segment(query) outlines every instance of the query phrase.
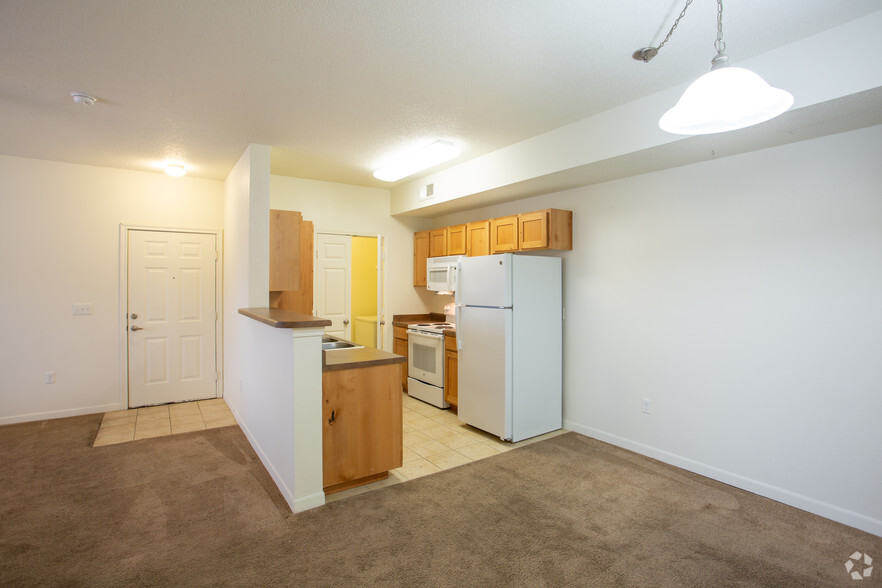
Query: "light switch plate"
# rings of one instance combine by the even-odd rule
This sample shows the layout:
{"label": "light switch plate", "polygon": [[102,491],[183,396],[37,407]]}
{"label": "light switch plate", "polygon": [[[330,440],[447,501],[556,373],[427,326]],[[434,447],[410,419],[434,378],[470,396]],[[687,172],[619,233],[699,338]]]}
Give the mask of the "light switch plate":
{"label": "light switch plate", "polygon": [[72,305],[72,315],[92,315],[92,303],[76,303]]}

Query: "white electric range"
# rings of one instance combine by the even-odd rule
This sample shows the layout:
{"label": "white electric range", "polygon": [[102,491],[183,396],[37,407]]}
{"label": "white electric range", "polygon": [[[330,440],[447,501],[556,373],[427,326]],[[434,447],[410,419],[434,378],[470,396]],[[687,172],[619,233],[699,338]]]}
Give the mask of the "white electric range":
{"label": "white electric range", "polygon": [[444,398],[444,330],[455,328],[455,324],[446,322],[412,323],[408,328],[408,394],[440,408],[449,408],[449,404]]}

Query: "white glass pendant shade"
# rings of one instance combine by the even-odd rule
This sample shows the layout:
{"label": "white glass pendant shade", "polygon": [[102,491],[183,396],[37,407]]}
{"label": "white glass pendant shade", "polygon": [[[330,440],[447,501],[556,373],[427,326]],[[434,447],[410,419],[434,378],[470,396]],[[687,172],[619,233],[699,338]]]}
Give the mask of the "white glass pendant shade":
{"label": "white glass pendant shade", "polygon": [[772,119],[791,107],[794,100],[792,95],[787,91],[772,87],[754,72],[738,67],[725,66],[716,68],[700,77],[688,87],[676,105],[665,113],[659,121],[660,128],[670,133],[690,135],[708,134],[729,131],[746,127]]}

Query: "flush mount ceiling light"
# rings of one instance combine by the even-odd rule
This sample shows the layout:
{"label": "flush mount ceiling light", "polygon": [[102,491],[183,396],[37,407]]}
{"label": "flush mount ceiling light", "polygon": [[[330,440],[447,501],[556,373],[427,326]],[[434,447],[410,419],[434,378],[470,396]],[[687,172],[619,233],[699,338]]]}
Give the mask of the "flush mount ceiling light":
{"label": "flush mount ceiling light", "polygon": [[459,156],[460,150],[449,141],[438,140],[433,143],[414,152],[390,164],[378,169],[373,172],[374,177],[383,181],[392,182],[414,174],[418,172]]}
{"label": "flush mount ceiling light", "polygon": [[[793,96],[787,91],[771,87],[761,76],[743,68],[729,66],[722,34],[722,0],[717,0],[717,37],[714,44],[717,54],[712,60],[712,70],[700,77],[689,86],[675,106],[666,112],[659,121],[659,128],[671,133],[691,135],[708,134],[729,131],[746,127],[770,120],[788,110],[793,104]],[[692,0],[687,0],[686,4],[663,41],[658,47],[645,47],[633,53],[633,58],[648,63],[669,39],[683,17]]]}
{"label": "flush mount ceiling light", "polygon": [[97,99],[96,97],[80,92],[71,92],[71,97],[75,103],[87,106],[92,106],[96,103]]}
{"label": "flush mount ceiling light", "polygon": [[186,169],[184,164],[176,162],[167,162],[165,165],[165,173],[170,176],[176,177],[180,177],[186,175]]}

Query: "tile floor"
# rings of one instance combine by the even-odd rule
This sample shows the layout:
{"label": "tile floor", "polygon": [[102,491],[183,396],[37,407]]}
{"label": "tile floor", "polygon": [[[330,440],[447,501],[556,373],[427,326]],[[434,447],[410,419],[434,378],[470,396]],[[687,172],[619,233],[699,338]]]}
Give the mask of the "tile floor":
{"label": "tile floor", "polygon": [[326,496],[326,501],[331,502],[458,466],[564,433],[560,430],[516,443],[503,442],[497,437],[462,423],[454,412],[440,409],[404,394],[403,399],[403,466],[390,471],[387,479]]}
{"label": "tile floor", "polygon": [[105,413],[93,446],[101,446],[148,438],[220,427],[238,424],[223,399],[214,399],[117,411]]}
{"label": "tile floor", "polygon": [[[448,469],[561,434],[563,429],[516,443],[503,442],[496,437],[460,422],[456,414],[449,410],[442,410],[409,396],[405,393],[403,397],[403,466],[390,471],[387,479],[328,495],[326,501],[331,502]],[[95,447],[142,439],[238,424],[222,398],[200,401],[110,412],[105,414],[94,443]]]}

